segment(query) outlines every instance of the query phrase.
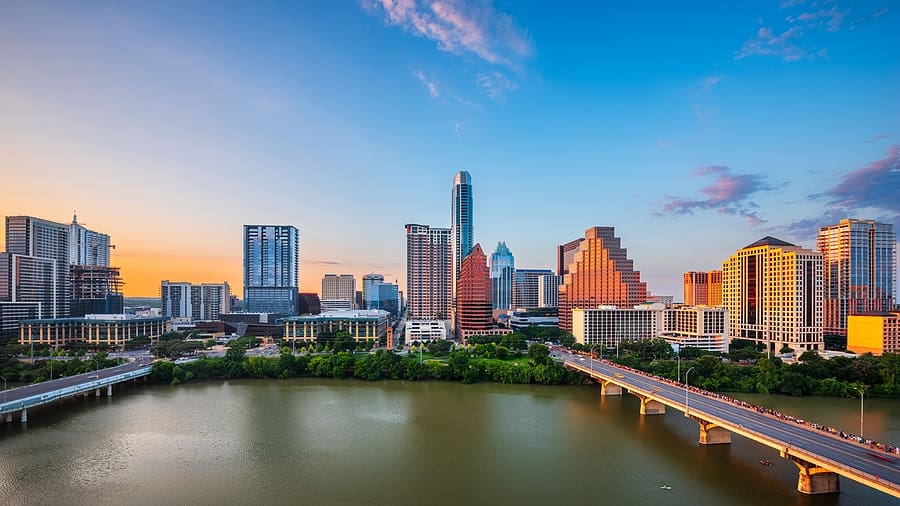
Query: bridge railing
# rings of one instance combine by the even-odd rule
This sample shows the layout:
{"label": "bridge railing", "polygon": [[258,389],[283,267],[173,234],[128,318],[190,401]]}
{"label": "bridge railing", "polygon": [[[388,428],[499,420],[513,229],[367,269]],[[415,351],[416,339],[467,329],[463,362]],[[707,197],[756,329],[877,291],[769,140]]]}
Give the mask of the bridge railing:
{"label": "bridge railing", "polygon": [[0,414],[20,411],[27,408],[44,404],[63,398],[110,385],[131,379],[145,376],[150,374],[151,366],[105,378],[98,378],[96,380],[58,389],[48,392],[34,395],[13,401],[4,402],[0,402]]}

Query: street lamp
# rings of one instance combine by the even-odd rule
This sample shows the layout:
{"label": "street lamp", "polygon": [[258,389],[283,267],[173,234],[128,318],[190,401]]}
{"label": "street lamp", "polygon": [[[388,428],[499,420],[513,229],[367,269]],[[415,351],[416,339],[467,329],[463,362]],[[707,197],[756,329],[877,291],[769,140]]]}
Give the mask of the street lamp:
{"label": "street lamp", "polygon": [[2,379],[4,384],[3,393],[3,401],[5,404],[6,400],[6,397],[7,381],[5,377],[1,376],[0,375],[0,379]]}
{"label": "street lamp", "polygon": [[860,431],[859,436],[862,437],[864,436],[863,432],[864,412],[864,387],[857,387],[855,388],[860,394]]}
{"label": "street lamp", "polygon": [[690,372],[695,368],[693,366],[686,371],[685,376],[685,417],[689,416],[689,403],[688,405],[689,400],[688,396],[689,388],[689,376]]}

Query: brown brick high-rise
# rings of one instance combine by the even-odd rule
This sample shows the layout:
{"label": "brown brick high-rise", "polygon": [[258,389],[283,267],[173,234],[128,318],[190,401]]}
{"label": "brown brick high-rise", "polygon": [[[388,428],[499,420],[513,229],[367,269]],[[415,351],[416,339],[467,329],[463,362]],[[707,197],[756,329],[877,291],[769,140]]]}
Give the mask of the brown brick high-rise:
{"label": "brown brick high-rise", "polygon": [[646,301],[647,295],[646,283],[640,281],[640,272],[634,270],[632,261],[627,258],[627,250],[621,247],[621,239],[615,236],[614,227],[593,227],[586,230],[585,237],[581,242],[562,284],[559,289],[559,327],[571,333],[572,327],[572,310],[576,308],[595,308],[599,305],[614,305],[621,308],[628,308]]}
{"label": "brown brick high-rise", "polygon": [[492,285],[486,257],[480,245],[476,244],[462,262],[459,276],[457,281],[456,326],[457,335],[462,336],[462,331],[479,330],[486,330],[492,327]]}

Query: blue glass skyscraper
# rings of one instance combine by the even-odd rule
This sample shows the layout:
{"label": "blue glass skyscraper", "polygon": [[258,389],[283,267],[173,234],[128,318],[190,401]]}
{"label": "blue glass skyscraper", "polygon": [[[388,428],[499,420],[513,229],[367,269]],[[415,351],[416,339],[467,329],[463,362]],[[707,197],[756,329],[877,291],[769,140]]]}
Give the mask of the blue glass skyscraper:
{"label": "blue glass skyscraper", "polygon": [[493,309],[510,309],[512,301],[513,276],[515,269],[515,264],[514,257],[508,248],[505,242],[499,242],[496,250],[491,256],[490,269],[490,273],[492,285],[492,305]]}
{"label": "blue glass skyscraper", "polygon": [[456,285],[463,258],[468,255],[474,244],[473,219],[473,199],[471,177],[467,171],[459,171],[453,179],[451,213],[452,267],[452,288],[455,299]]}
{"label": "blue glass skyscraper", "polygon": [[244,225],[244,281],[245,311],[250,312],[262,312],[286,315],[296,315],[298,310],[299,264],[299,230],[294,226],[271,225]]}

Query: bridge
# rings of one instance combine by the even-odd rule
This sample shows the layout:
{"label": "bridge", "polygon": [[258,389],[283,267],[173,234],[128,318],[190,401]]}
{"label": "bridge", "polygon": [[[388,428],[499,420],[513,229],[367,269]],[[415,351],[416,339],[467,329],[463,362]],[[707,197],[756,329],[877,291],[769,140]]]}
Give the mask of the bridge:
{"label": "bridge", "polygon": [[563,352],[554,352],[562,358],[566,367],[583,372],[601,385],[601,396],[622,395],[623,388],[641,400],[640,413],[644,415],[665,414],[667,408],[676,409],[699,424],[699,444],[726,444],[731,442],[731,433],[737,434],[777,450],[781,457],[791,460],[799,469],[798,490],[806,495],[839,492],[839,475],[900,498],[900,459],[896,455],[806,424],[803,420],[789,420],[719,396],[615,365],[609,362]]}
{"label": "bridge", "polygon": [[28,419],[28,409],[69,397],[73,397],[82,394],[86,396],[92,393],[99,397],[104,387],[107,396],[111,396],[113,391],[112,385],[150,375],[152,363],[148,361],[139,361],[91,372],[43,382],[3,391],[0,395],[0,416],[4,417],[6,422],[12,422],[14,413],[18,413],[22,423],[26,423]]}

